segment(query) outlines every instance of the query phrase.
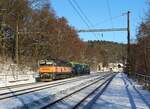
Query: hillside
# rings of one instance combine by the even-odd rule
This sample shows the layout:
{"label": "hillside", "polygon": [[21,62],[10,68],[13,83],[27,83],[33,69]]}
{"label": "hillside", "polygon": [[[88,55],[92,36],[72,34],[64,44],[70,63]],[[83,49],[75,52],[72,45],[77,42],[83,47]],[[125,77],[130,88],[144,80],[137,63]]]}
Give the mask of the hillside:
{"label": "hillside", "polygon": [[[33,8],[34,3],[27,0],[23,1],[17,0],[12,2],[12,0],[0,0],[0,9],[7,9],[6,11],[14,14],[3,14],[0,18],[0,56],[2,60],[9,59],[16,63],[20,65],[26,65],[36,70],[37,66],[38,60],[48,57],[71,61],[75,61],[83,63],[88,63],[94,68],[98,63],[103,62],[105,66],[109,62],[121,62],[122,58],[122,54],[126,54],[125,51],[125,45],[117,43],[105,41],[93,41],[85,42],[81,40],[75,28],[70,26],[66,18],[62,17],[58,17],[57,15],[49,3],[41,4],[40,8],[36,9]],[[6,16],[4,20],[4,15]],[[17,33],[18,30],[18,35]]]}
{"label": "hillside", "polygon": [[97,57],[97,58],[100,62],[107,63],[105,64],[112,62],[122,62],[123,58],[126,58],[122,56],[126,55],[126,44],[124,44],[113,42],[107,41],[103,41],[97,40],[99,41],[89,41],[87,42],[89,47],[94,48],[98,51],[99,51],[99,54],[96,55],[102,55],[98,57],[100,58]]}

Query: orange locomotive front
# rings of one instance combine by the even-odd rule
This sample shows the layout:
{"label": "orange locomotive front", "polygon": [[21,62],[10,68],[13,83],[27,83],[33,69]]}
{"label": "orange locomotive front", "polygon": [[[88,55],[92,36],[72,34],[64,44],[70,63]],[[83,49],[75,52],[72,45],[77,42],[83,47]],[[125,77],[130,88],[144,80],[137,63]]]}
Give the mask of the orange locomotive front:
{"label": "orange locomotive front", "polygon": [[55,70],[57,70],[55,66],[42,66],[39,68],[39,72],[42,73],[52,73],[57,71]]}
{"label": "orange locomotive front", "polygon": [[64,67],[52,66],[42,66],[39,68],[39,72],[42,73],[54,73],[52,72],[59,73],[70,73],[72,69],[73,68],[68,67]]}
{"label": "orange locomotive front", "polygon": [[56,79],[65,78],[69,77],[71,76],[72,68],[69,64],[68,62],[58,60],[52,59],[48,59],[50,60],[41,60],[39,63],[39,76],[38,81],[48,81]]}

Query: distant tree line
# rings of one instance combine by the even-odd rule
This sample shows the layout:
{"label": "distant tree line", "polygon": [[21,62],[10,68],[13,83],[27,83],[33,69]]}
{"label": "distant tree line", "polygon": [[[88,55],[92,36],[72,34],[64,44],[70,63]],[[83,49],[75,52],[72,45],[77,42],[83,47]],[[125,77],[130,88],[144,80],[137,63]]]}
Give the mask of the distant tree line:
{"label": "distant tree line", "polygon": [[8,59],[9,58],[15,62],[16,38],[17,28],[18,26],[19,46],[18,52],[19,58],[19,64],[24,64],[30,66],[36,70],[37,60],[44,59],[48,57],[56,58],[64,60],[74,61],[88,63],[94,67],[98,62],[103,62],[105,66],[109,62],[120,61],[122,58],[122,54],[125,54],[123,49],[126,45],[109,42],[97,41],[93,41],[85,42],[80,39],[75,28],[69,25],[67,20],[63,17],[59,17],[56,15],[49,2],[49,0],[0,0],[0,53],[1,57]]}
{"label": "distant tree line", "polygon": [[106,67],[108,64],[109,63],[115,63],[117,62],[124,63],[126,56],[126,44],[119,43],[107,41],[94,40],[96,41],[88,41],[87,44],[88,44],[87,49],[88,50],[87,53],[88,58],[86,59],[90,59],[91,62],[90,63],[94,62],[93,63],[92,65],[96,65],[94,63],[98,64],[99,63],[101,62],[103,65],[104,66]]}

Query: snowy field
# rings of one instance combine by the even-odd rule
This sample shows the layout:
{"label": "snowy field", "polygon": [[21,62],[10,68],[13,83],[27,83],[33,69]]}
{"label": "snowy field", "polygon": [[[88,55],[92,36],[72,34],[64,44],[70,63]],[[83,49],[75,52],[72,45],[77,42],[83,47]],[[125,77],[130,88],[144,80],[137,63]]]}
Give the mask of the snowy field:
{"label": "snowy field", "polygon": [[[104,92],[101,95],[101,89],[100,89],[86,100],[86,104],[81,107],[84,109],[150,109],[150,92],[142,89],[142,86],[139,85],[128,78],[125,74],[121,73],[118,73],[113,79]],[[92,77],[93,73],[92,75],[88,75],[86,76],[91,78],[76,77],[77,80],[73,82],[60,85],[46,89],[18,96],[10,98],[0,100],[0,109],[23,109],[21,108],[28,109],[39,109],[51,102],[52,102],[65,96],[81,88],[97,80],[98,77],[102,77],[103,74],[96,74]],[[89,93],[100,84],[104,81],[99,81],[99,82],[75,95],[68,99],[64,102],[58,103],[56,108],[54,107],[52,108],[57,109],[62,109],[67,108],[65,109],[70,109],[71,104],[72,105],[83,97],[87,94]],[[9,89],[14,95],[13,90]],[[71,80],[74,78],[71,78],[67,80]]]}

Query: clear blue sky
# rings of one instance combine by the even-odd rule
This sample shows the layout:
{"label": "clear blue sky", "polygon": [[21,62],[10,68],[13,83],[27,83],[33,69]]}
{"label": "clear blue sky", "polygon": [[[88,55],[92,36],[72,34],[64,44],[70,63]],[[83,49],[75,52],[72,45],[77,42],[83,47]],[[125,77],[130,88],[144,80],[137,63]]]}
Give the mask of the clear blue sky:
{"label": "clear blue sky", "polygon": [[[99,28],[126,27],[127,25],[126,16],[120,16],[123,13],[127,12],[128,10],[131,11],[131,38],[134,39],[135,39],[136,31],[138,26],[142,20],[145,16],[146,11],[147,13],[148,7],[147,0],[76,0],[82,10],[88,18],[92,23],[93,25],[93,27],[91,26],[90,28]],[[50,0],[52,6],[55,11],[57,16],[61,17],[63,16],[68,20],[69,24],[77,29],[88,29],[88,28],[84,23],[76,12],[73,8],[69,3],[68,0]],[[105,40],[109,41],[122,42],[126,43],[127,41],[127,33],[125,32],[111,32],[107,33],[95,33],[97,34],[91,33],[81,33],[79,34],[80,38],[86,41],[87,40]],[[119,16],[121,17],[115,18],[113,17]],[[112,18],[110,17],[114,18],[112,21],[110,19]],[[109,2],[109,6],[108,4]]]}

